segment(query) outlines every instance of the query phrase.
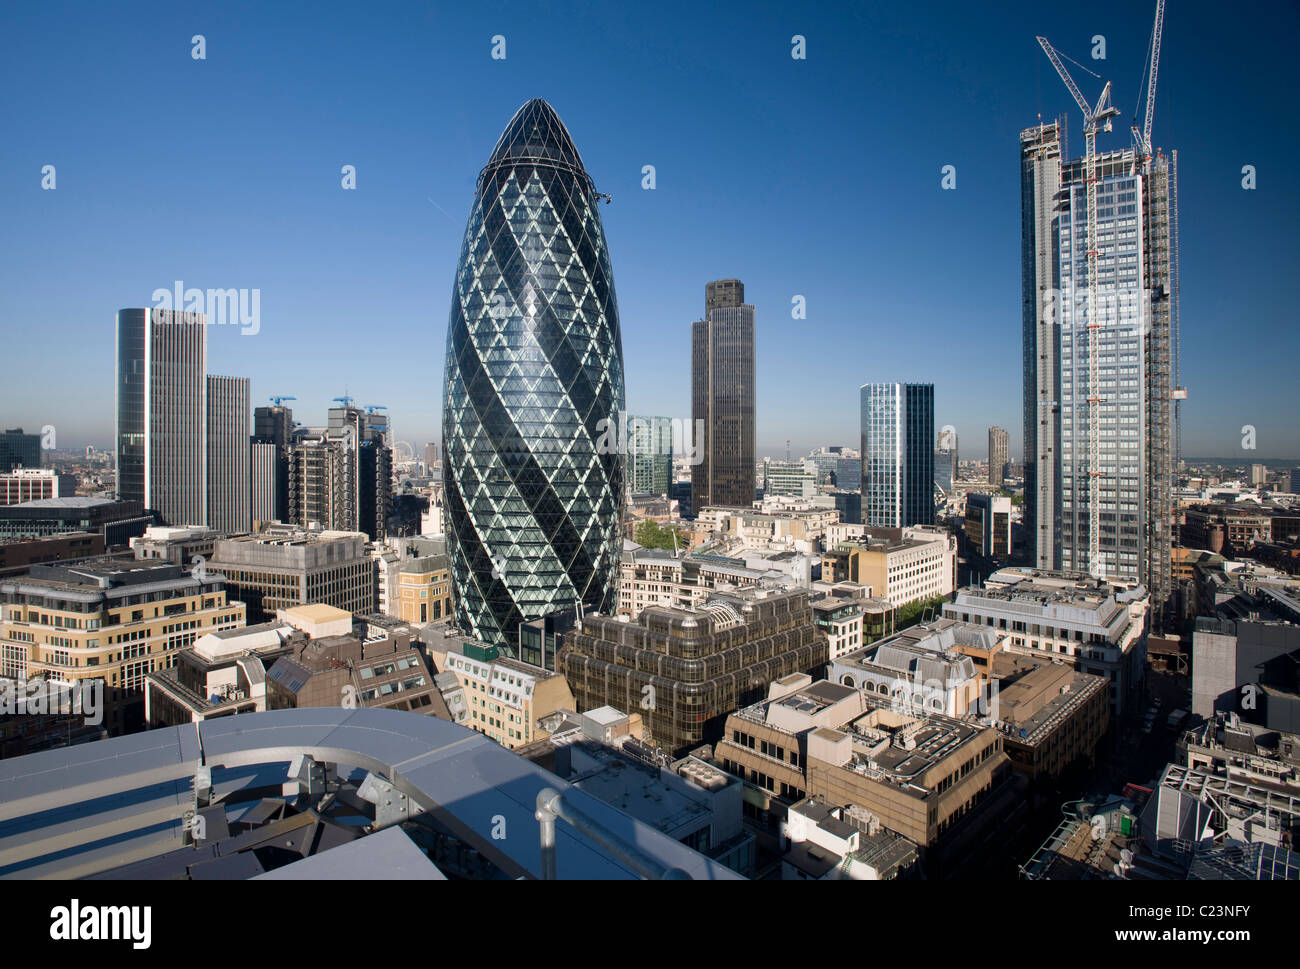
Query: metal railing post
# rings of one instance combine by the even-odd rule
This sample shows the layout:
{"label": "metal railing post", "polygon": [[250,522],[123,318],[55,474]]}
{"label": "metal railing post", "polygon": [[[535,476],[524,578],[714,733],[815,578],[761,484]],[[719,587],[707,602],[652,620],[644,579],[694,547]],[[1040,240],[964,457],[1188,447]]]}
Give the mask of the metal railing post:
{"label": "metal railing post", "polygon": [[547,787],[537,793],[535,816],[540,825],[541,879],[553,881],[556,877],[556,818],[561,818],[594,842],[631,867],[645,879],[690,880],[691,876],[681,868],[667,868],[634,846],[625,841],[577,808],[565,801],[562,795],[553,788]]}
{"label": "metal railing post", "polygon": [[556,880],[556,814],[551,805],[554,800],[559,798],[559,794],[552,788],[546,787],[538,792],[536,799],[536,818],[540,824],[541,876],[542,880]]}

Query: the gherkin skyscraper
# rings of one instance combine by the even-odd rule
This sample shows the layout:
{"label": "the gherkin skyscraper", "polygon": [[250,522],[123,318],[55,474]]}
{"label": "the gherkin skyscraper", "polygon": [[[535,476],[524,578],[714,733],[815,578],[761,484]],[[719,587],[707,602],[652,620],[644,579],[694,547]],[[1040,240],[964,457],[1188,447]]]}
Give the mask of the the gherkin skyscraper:
{"label": "the gherkin skyscraper", "polygon": [[486,643],[514,649],[520,622],[558,611],[615,611],[620,558],[623,467],[607,427],[621,419],[625,399],[622,348],[613,279],[595,189],[567,129],[548,102],[535,98],[522,106],[507,125],[479,179],[459,258],[448,331],[443,418],[446,529],[457,623]]}

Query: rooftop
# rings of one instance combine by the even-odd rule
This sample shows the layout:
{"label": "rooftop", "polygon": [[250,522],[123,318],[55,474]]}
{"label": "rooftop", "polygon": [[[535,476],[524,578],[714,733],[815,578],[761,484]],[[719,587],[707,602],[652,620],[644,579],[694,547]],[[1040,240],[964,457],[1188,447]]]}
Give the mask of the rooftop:
{"label": "rooftop", "polygon": [[[326,764],[358,765],[358,778],[368,772],[408,799],[417,829],[438,838],[438,832],[452,832],[506,878],[538,878],[541,874],[536,795],[546,786],[625,842],[663,866],[683,869],[692,879],[728,879],[740,876],[662,833],[466,728],[434,717],[376,709],[334,707],[271,711],[177,726],[0,761],[0,876],[84,878],[134,862],[151,865],[180,858],[179,868],[171,864],[166,874],[143,873],[136,877],[196,877],[192,866],[216,859],[217,845],[186,846],[184,815],[193,806],[197,764],[208,770],[214,806],[245,800],[243,790],[292,782],[284,767],[300,754]],[[563,879],[636,879],[638,873],[625,861],[562,821],[556,823],[557,876]],[[311,809],[256,827],[257,846],[278,832],[316,826],[327,808],[319,800]],[[272,798],[251,803],[281,816],[291,806]],[[247,840],[225,843],[227,854],[251,854]],[[505,840],[490,837],[504,823],[512,835]],[[105,844],[100,834],[110,824],[118,837]],[[312,830],[292,839],[302,845],[313,844]],[[248,803],[230,803],[229,810],[248,812]],[[369,805],[349,794],[347,800],[370,812]]]}

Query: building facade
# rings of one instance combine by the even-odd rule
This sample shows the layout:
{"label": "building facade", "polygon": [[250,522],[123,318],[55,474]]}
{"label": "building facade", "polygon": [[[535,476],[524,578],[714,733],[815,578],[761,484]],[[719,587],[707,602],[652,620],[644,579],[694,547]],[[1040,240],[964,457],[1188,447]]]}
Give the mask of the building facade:
{"label": "building facade", "polygon": [[37,469],[41,467],[41,435],[25,433],[22,428],[5,429],[0,436],[0,473],[11,472],[19,468],[30,469]]}
{"label": "building facade", "polygon": [[820,669],[828,660],[827,640],[815,623],[807,591],[718,595],[694,610],[650,606],[633,622],[621,617],[589,616],[565,638],[556,666],[567,678],[580,710],[607,705],[638,712],[657,745],[681,753],[720,737],[727,713],[766,694],[769,682],[792,673]]}
{"label": "building facade", "polygon": [[208,510],[207,523],[210,528],[229,534],[243,534],[251,530],[251,501],[252,495],[249,396],[249,378],[208,375],[206,379],[207,387]]}
{"label": "building facade", "polygon": [[105,701],[104,724],[111,734],[121,733],[142,718],[144,680],[148,673],[174,665],[176,654],[205,633],[244,626],[246,617],[245,604],[229,599],[220,573],[191,574],[178,565],[105,559],[66,565],[34,565],[27,575],[0,581],[0,676],[64,682],[79,686],[84,681],[102,681]]}
{"label": "building facade", "polygon": [[744,302],[744,285],[739,279],[725,279],[706,284],[706,318],[692,323],[692,426],[703,429],[703,440],[694,442],[702,459],[691,471],[693,505],[696,509],[711,505],[748,507],[755,497],[755,307]]}
{"label": "building facade", "polygon": [[398,616],[405,622],[421,624],[440,621],[452,615],[452,604],[449,563],[446,555],[430,555],[410,559],[400,564],[397,573]]}
{"label": "building facade", "polygon": [[[1101,153],[1097,159],[1097,268],[1095,320],[1088,319],[1089,294],[1085,167],[1083,160],[1065,162],[1064,129],[1060,121],[1021,132],[1026,518],[1038,568],[1075,570],[1146,584],[1157,608],[1168,598],[1171,582],[1173,456],[1174,340],[1178,320],[1177,155],[1157,155],[1144,165],[1131,149]],[[1095,488],[1098,507],[1097,561],[1090,561],[1091,498]],[[1090,424],[1097,420],[1097,468],[1092,467]],[[1089,386],[1093,341],[1098,363],[1098,387]]]}
{"label": "building facade", "polygon": [[1004,560],[1010,557],[1012,549],[1011,515],[1012,505],[1011,499],[1004,495],[993,495],[970,492],[966,497],[965,532],[967,553],[983,561]]}
{"label": "building facade", "polygon": [[205,525],[207,508],[206,317],[202,314],[149,308],[120,310],[117,315],[116,402],[117,496],[142,502],[145,508],[156,511],[166,525]]}
{"label": "building facade", "polygon": [[339,532],[310,532],[286,527],[269,529],[259,534],[216,541],[208,568],[224,573],[231,591],[247,604],[250,617],[256,622],[268,621],[277,611],[301,605],[324,604],[356,614],[372,614],[375,610],[374,564],[365,551],[366,538],[363,533]]}
{"label": "building facade", "polygon": [[1007,465],[1010,459],[1008,431],[999,427],[995,426],[988,429],[988,447],[989,451],[988,468],[988,483],[996,488],[1003,485]]}
{"label": "building facade", "polygon": [[628,449],[627,458],[627,485],[629,493],[668,496],[671,487],[673,455],[672,422],[668,417],[629,416],[627,432]]}
{"label": "building facade", "polygon": [[430,656],[441,674],[453,674],[468,698],[469,717],[461,721],[463,725],[489,737],[508,749],[516,749],[546,738],[550,733],[538,722],[561,710],[575,711],[575,699],[563,675],[503,655],[495,648],[454,633],[444,628],[427,632],[426,639]]}
{"label": "building facade", "polygon": [[867,383],[860,387],[863,520],[870,525],[897,527],[932,523],[934,518],[933,481],[933,444],[935,438],[933,412],[933,384]]}
{"label": "building facade", "polygon": [[58,474],[52,469],[21,467],[7,473],[0,473],[0,505],[14,505],[24,502],[44,499],[75,496],[76,475]]}
{"label": "building facade", "polygon": [[622,344],[611,266],[594,186],[568,131],[549,103],[532,99],[513,116],[480,176],[458,263],[447,341],[443,436],[446,530],[457,622],[474,637],[491,645],[512,646],[521,622],[560,610],[586,609],[612,613],[616,607],[624,479],[623,457],[597,444],[625,407]]}

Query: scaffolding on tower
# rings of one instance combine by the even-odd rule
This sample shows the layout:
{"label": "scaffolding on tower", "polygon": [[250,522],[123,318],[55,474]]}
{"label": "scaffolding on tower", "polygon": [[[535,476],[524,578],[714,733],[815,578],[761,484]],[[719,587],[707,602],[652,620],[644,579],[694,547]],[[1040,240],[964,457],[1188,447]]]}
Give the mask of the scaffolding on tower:
{"label": "scaffolding on tower", "polygon": [[[1113,118],[1121,113],[1110,101],[1111,84],[1107,81],[1095,106],[1090,105],[1062,62],[1061,56],[1044,36],[1037,36],[1037,40],[1080,108],[1084,118],[1085,154],[1085,188],[1087,219],[1085,240],[1087,264],[1087,294],[1086,327],[1088,335],[1089,380],[1088,385],[1088,442],[1089,446],[1088,491],[1089,519],[1089,570],[1094,576],[1104,577],[1105,570],[1100,551],[1099,500],[1101,470],[1099,454],[1100,405],[1105,401],[1100,395],[1098,349],[1098,331],[1101,326],[1097,313],[1098,296],[1097,269],[1098,254],[1097,209],[1096,134],[1098,130],[1111,131]],[[1077,66],[1096,77],[1101,77],[1071,58]]]}

